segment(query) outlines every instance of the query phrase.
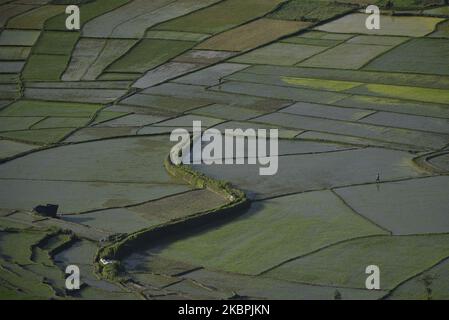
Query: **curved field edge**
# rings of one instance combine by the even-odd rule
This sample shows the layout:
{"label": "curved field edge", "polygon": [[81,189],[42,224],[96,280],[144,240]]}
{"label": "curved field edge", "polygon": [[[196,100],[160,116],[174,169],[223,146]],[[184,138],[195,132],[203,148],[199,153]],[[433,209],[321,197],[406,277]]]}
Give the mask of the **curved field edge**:
{"label": "curved field edge", "polygon": [[[166,223],[140,230],[128,235],[109,245],[103,247],[98,250],[94,263],[95,269],[99,276],[117,282],[122,281],[120,259],[136,250],[136,248],[150,245],[159,241],[177,236],[206,225],[231,219],[244,213],[249,206],[249,201],[244,192],[233,187],[230,183],[214,179],[193,170],[185,165],[176,165],[172,163],[168,155],[164,162],[164,167],[169,174],[174,177],[183,180],[193,187],[200,189],[206,189],[222,196],[230,202],[217,208],[210,210],[196,213],[187,217],[172,220]],[[113,260],[108,264],[102,264],[101,259]]]}

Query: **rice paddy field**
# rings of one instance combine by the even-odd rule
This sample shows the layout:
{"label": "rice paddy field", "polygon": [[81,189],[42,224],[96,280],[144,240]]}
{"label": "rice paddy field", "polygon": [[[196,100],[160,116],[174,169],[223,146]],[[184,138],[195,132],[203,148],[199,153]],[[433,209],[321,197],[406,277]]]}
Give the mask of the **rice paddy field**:
{"label": "rice paddy field", "polygon": [[[81,11],[80,30],[67,30],[65,8],[70,1],[56,0],[29,1],[0,1],[0,300],[11,299],[188,299],[321,299],[449,300],[449,6],[442,0],[359,1],[303,0],[108,0],[76,1]],[[278,173],[264,177],[249,156],[212,155],[213,160],[240,160],[245,163],[174,165],[169,159],[172,130],[182,128],[191,133],[193,121],[201,121],[202,129],[278,129]],[[367,30],[365,8],[369,3],[381,7],[380,30]],[[66,266],[78,265],[82,283],[78,291],[65,288]],[[365,286],[367,265],[379,266],[381,287],[371,290]],[[58,204],[57,216],[39,215],[34,207]]]}

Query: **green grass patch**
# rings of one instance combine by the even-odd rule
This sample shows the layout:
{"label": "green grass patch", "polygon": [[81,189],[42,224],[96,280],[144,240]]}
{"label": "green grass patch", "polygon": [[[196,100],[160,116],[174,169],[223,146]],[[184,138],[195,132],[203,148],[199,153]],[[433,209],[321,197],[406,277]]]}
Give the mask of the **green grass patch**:
{"label": "green grass patch", "polygon": [[275,11],[268,15],[269,18],[287,20],[310,21],[319,21],[326,20],[338,15],[352,11],[356,7],[348,4],[327,1],[307,0],[290,0],[282,5]]}
{"label": "green grass patch", "polygon": [[390,299],[411,300],[449,300],[449,260],[446,260],[429,270],[402,284],[396,289],[392,293],[388,298]]}
{"label": "green grass patch", "polygon": [[395,48],[369,63],[364,69],[368,70],[411,73],[419,73],[441,75],[449,75],[449,41],[446,39],[422,38],[418,38],[405,43]]}
{"label": "green grass patch", "polygon": [[355,88],[349,91],[358,94],[364,94],[403,99],[419,101],[425,102],[429,102],[445,104],[449,104],[449,90],[404,86],[387,85],[379,84],[366,84],[366,85]]}
{"label": "green grass patch", "polygon": [[47,236],[47,233],[28,231],[16,231],[14,232],[0,232],[0,252],[2,259],[6,259],[9,261],[20,264],[24,264],[33,263],[31,259],[32,251],[32,246],[37,245],[41,240]]}
{"label": "green grass patch", "polygon": [[107,72],[117,72],[134,73],[132,72],[142,73],[167,61],[193,46],[196,42],[152,39],[144,39],[135,46],[124,56],[107,68]]}
{"label": "green grass patch", "polygon": [[275,8],[283,0],[225,0],[209,7],[191,13],[187,15],[161,24],[154,28],[153,30],[176,31],[181,31],[197,33],[217,33],[231,28],[246,22],[257,17],[262,16]]}
{"label": "green grass patch", "polygon": [[25,80],[59,80],[66,67],[67,63],[69,62],[70,56],[60,55],[32,55],[29,59],[27,64],[22,74]]}
{"label": "green grass patch", "polygon": [[1,137],[8,138],[14,140],[33,143],[40,144],[49,144],[58,142],[68,134],[75,129],[73,128],[55,128],[51,129],[44,129],[32,130],[16,131],[1,133],[0,134]]}
{"label": "green grass patch", "polygon": [[0,60],[26,60],[30,52],[31,48],[27,47],[13,46],[9,47],[3,46],[4,47],[0,47]]}
{"label": "green grass patch", "polygon": [[347,90],[363,84],[358,82],[344,81],[340,81],[320,79],[305,78],[287,77],[281,77],[282,81],[288,84],[299,86],[307,88],[322,90],[336,91],[340,91]]}
{"label": "green grass patch", "polygon": [[0,131],[21,130],[30,128],[33,124],[43,119],[42,117],[0,117]]}
{"label": "green grass patch", "polygon": [[70,55],[79,37],[79,33],[75,32],[65,32],[45,31],[41,36],[33,49],[33,54],[61,55]]}
{"label": "green grass patch", "polygon": [[46,119],[42,121],[41,121],[33,126],[32,129],[36,129],[59,128],[73,128],[82,127],[88,124],[90,120],[90,118],[86,118],[70,117],[66,118],[60,117],[50,117]]}
{"label": "green grass patch", "polygon": [[432,266],[449,255],[449,234],[439,235],[399,236],[381,236],[355,240],[335,245],[308,256],[292,261],[277,268],[266,274],[266,276],[286,280],[317,284],[361,288],[365,288],[365,281],[367,277],[364,269],[369,265],[377,265],[381,270],[380,283],[381,289],[385,290],[393,288],[403,281]]}
{"label": "green grass patch", "polygon": [[71,52],[79,37],[79,32],[59,32],[47,31],[42,34],[33,50],[33,52],[29,59],[23,71],[22,75],[24,79],[29,81],[36,80],[59,80],[67,65],[70,60]]}
{"label": "green grass patch", "polygon": [[39,29],[43,28],[45,21],[52,17],[65,12],[66,6],[58,5],[45,5],[26,12],[9,20],[8,24],[8,28],[25,29]]}
{"label": "green grass patch", "polygon": [[92,117],[98,109],[99,109],[103,106],[96,104],[89,104],[65,102],[43,101],[25,100],[21,100],[15,102],[0,112],[0,116],[24,116],[43,117],[47,116],[58,117]]}
{"label": "green grass patch", "polygon": [[313,192],[290,196],[254,203],[248,213],[226,224],[209,231],[177,241],[158,251],[159,255],[166,258],[214,269],[247,274],[257,274],[284,261],[317,249],[332,243],[353,237],[386,233],[355,214],[330,192],[324,192]]}

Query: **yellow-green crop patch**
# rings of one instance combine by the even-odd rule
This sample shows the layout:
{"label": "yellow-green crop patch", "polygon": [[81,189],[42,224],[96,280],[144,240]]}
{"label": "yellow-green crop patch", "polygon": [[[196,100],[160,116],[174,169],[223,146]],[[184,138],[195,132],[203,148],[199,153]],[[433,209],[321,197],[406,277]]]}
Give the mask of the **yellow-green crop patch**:
{"label": "yellow-green crop patch", "polygon": [[288,84],[309,88],[316,89],[335,91],[340,91],[347,90],[363,84],[358,82],[344,81],[340,81],[320,79],[305,78],[287,77],[281,77],[282,81]]}
{"label": "yellow-green crop patch", "polygon": [[382,84],[368,84],[348,90],[353,93],[387,97],[402,99],[436,103],[445,104],[449,104],[449,90],[426,88],[407,86],[384,85]]}

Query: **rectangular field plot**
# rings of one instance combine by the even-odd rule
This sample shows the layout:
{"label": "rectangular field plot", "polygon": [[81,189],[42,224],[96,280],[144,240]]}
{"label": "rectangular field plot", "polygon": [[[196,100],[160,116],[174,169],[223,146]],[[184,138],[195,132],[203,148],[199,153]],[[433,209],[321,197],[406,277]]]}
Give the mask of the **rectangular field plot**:
{"label": "rectangular field plot", "polygon": [[196,70],[202,67],[203,65],[196,64],[190,63],[168,62],[161,65],[151,70],[146,73],[134,83],[133,82],[133,87],[138,88],[147,88],[164,82],[168,80]]}
{"label": "rectangular field plot", "polygon": [[[104,139],[107,138],[116,137],[131,136],[136,134],[136,131],[140,128],[128,127],[88,127],[86,128],[82,128],[78,130],[72,134],[63,141],[68,142],[75,142]],[[172,131],[166,132],[168,133]]]}
{"label": "rectangular field plot", "polygon": [[293,65],[301,61],[326,49],[326,47],[319,46],[305,45],[286,43],[275,43],[255,50],[235,58],[230,61],[232,62],[254,64],[285,65]]}
{"label": "rectangular field plot", "polygon": [[55,143],[61,140],[67,135],[75,129],[73,128],[53,128],[49,129],[27,130],[19,131],[15,131],[0,133],[0,136],[6,138],[20,141],[21,142],[33,143],[41,145]]}
{"label": "rectangular field plot", "polygon": [[411,115],[407,115],[397,114],[385,112],[379,112],[361,120],[361,122],[380,125],[390,126],[400,128],[404,128],[434,132],[449,134],[449,119],[434,118],[428,117],[423,117]]}
{"label": "rectangular field plot", "polygon": [[218,104],[212,105],[193,110],[194,111],[189,112],[196,115],[203,115],[222,119],[237,120],[244,120],[262,115],[265,112],[231,106]]}
{"label": "rectangular field plot", "polygon": [[134,106],[139,106],[145,108],[150,112],[153,110],[157,113],[157,111],[162,112],[180,113],[199,107],[209,104],[208,100],[196,99],[180,98],[167,96],[163,96],[144,94],[135,94],[121,101],[122,104]]}
{"label": "rectangular field plot", "polygon": [[253,119],[255,121],[291,128],[316,131],[353,136],[364,138],[420,147],[425,149],[430,148],[438,149],[447,144],[447,135],[429,133],[415,130],[394,128],[382,126],[377,126],[366,124],[319,118],[315,118],[304,116],[299,116],[290,114],[276,113]]}
{"label": "rectangular field plot", "polygon": [[0,45],[24,46],[32,46],[36,41],[40,35],[40,31],[28,30],[3,30],[0,35]]}
{"label": "rectangular field plot", "polygon": [[[341,240],[364,235],[384,234],[385,232],[356,215],[329,191],[323,191],[290,196],[254,203],[249,212],[225,225],[204,232],[198,235],[193,235],[160,248],[154,248],[159,255],[166,258],[203,266],[213,269],[255,275],[284,261]],[[318,233],[327,236],[318,238],[314,236]]]}
{"label": "rectangular field plot", "polygon": [[232,93],[208,90],[203,86],[186,85],[174,83],[166,83],[142,91],[142,93],[154,95],[169,96],[187,99],[197,99],[211,103],[218,103],[222,104],[235,105],[258,110],[276,110],[283,106],[287,105],[288,101],[275,98],[275,99],[266,98],[248,95],[250,92],[244,92],[246,88],[242,88],[242,92]]}
{"label": "rectangular field plot", "polygon": [[281,128],[277,126],[272,126],[265,124],[251,122],[235,121],[229,121],[218,125],[214,127],[222,131],[229,129],[236,130],[234,129],[239,128],[245,131],[247,129],[264,129],[269,131],[269,129],[278,129],[279,138],[289,139],[293,138],[302,132],[302,130],[289,130]]}
{"label": "rectangular field plot", "polygon": [[133,72],[142,73],[167,61],[193,46],[196,43],[185,41],[162,40],[154,39],[144,39],[135,46],[125,55],[111,65],[107,69],[108,72]]}
{"label": "rectangular field plot", "polygon": [[201,41],[209,37],[210,36],[209,34],[197,33],[178,31],[165,31],[149,30],[145,35],[146,38],[157,39],[173,40],[190,41]]}
{"label": "rectangular field plot", "polygon": [[25,68],[23,74],[24,79],[29,80],[58,80],[64,71],[68,62],[69,62],[70,56],[58,55],[34,54],[31,55]]}
{"label": "rectangular field plot", "polygon": [[342,93],[316,90],[312,89],[298,88],[293,90],[289,87],[262,84],[236,81],[228,81],[230,82],[225,82],[214,87],[212,89],[221,92],[225,92],[237,94],[249,94],[255,96],[270,98],[275,99],[280,99],[318,103],[330,104],[343,98],[347,97],[347,94]]}
{"label": "rectangular field plot", "polygon": [[449,230],[449,217],[447,213],[449,210],[449,202],[446,196],[446,191],[449,186],[449,181],[448,177],[440,176],[442,177],[435,177],[387,183],[383,183],[377,186],[373,185],[357,186],[345,188],[340,188],[335,190],[354,210],[371,220],[398,235],[409,234],[440,233],[447,233]]}
{"label": "rectangular field plot", "polygon": [[277,20],[262,18],[215,36],[203,42],[196,47],[199,49],[219,50],[234,51],[244,51],[259,46],[277,39],[283,36],[297,31],[308,26],[310,24],[306,22],[300,22]]}
{"label": "rectangular field plot", "polygon": [[39,38],[38,42],[34,48],[32,54],[29,58],[22,75],[25,80],[58,80],[64,71],[70,59],[71,52],[78,38],[78,33],[68,32],[51,32],[47,31]]}
{"label": "rectangular field plot", "polygon": [[[0,197],[4,208],[28,210],[33,207],[38,203],[53,203],[57,202],[59,205],[59,213],[64,215],[80,213],[93,210],[101,210],[96,213],[85,214],[69,216],[66,220],[73,221],[88,225],[94,217],[102,217],[105,225],[113,222],[109,220],[107,213],[104,209],[133,205],[167,196],[188,190],[188,186],[177,185],[139,184],[128,183],[120,184],[104,182],[62,181],[44,181],[10,180],[6,179],[0,188],[2,192]],[[129,209],[116,209],[123,213],[121,221],[126,220],[128,216],[127,213]],[[159,212],[153,212],[156,220]],[[98,229],[107,229],[98,225]],[[83,198],[83,202],[78,200]]]}
{"label": "rectangular field plot", "polygon": [[[123,38],[141,38],[144,34],[146,29],[165,21],[171,20],[202,8],[207,7],[219,2],[219,0],[198,0],[194,1],[188,0],[176,0],[178,1],[165,0],[151,1],[160,7],[156,8],[151,8],[150,10],[141,7],[147,5],[148,2],[144,0],[139,3],[139,1],[134,1],[128,5],[130,7],[139,5],[133,9],[141,12],[138,16],[123,22],[113,28],[112,37]],[[120,12],[121,8],[115,12],[122,19],[124,15]],[[101,28],[101,19],[99,19],[100,26]],[[111,21],[109,18],[107,22]]]}
{"label": "rectangular field plot", "polygon": [[206,128],[207,127],[211,127],[216,125],[224,121],[223,119],[214,118],[205,116],[195,115],[186,115],[171,119],[161,122],[157,124],[158,126],[181,127],[187,127],[192,126],[194,120],[195,121],[201,121],[201,125]]}
{"label": "rectangular field plot", "polygon": [[364,68],[370,70],[404,72],[444,75],[449,75],[449,65],[447,62],[449,59],[449,41],[445,39],[419,38],[421,39],[415,39],[403,44],[371,62]]}
{"label": "rectangular field plot", "polygon": [[169,0],[154,0],[152,1],[140,0],[128,1],[114,10],[110,10],[90,21],[85,25],[84,34],[89,37],[112,38],[141,38],[145,33],[146,29],[165,21],[188,14],[188,13],[216,3],[219,0],[200,0],[196,1],[186,0],[179,0],[175,1]]}
{"label": "rectangular field plot", "polygon": [[13,18],[9,20],[7,27],[9,28],[24,29],[42,29],[46,20],[61,13],[65,11],[65,5],[45,5],[27,12]]}
{"label": "rectangular field plot", "polygon": [[35,117],[44,117],[48,116],[59,117],[68,117],[72,116],[79,117],[90,117],[94,115],[97,110],[101,107],[100,105],[58,102],[24,100],[15,102],[0,112],[0,116]]}
{"label": "rectangular field plot", "polygon": [[317,30],[329,32],[344,33],[358,33],[376,35],[394,35],[399,36],[422,37],[432,32],[437,24],[444,20],[440,18],[422,17],[388,16],[384,14],[382,17],[382,26],[379,30],[375,29],[370,30],[365,27],[365,22],[368,16],[367,14],[359,13],[356,13],[347,15],[337,20],[325,24],[315,28]]}
{"label": "rectangular field plot", "polygon": [[44,118],[38,117],[0,117],[0,131],[7,131],[20,130],[27,129],[33,125],[35,123],[43,119]]}
{"label": "rectangular field plot", "polygon": [[163,23],[154,28],[155,30],[176,31],[182,31],[198,33],[207,33],[211,34],[220,32],[251,20],[257,17],[262,16],[280,4],[283,0],[249,0],[245,1],[233,0],[226,0],[176,19]]}
{"label": "rectangular field plot", "polygon": [[12,141],[4,140],[0,140],[0,158],[5,158],[9,157],[34,149],[36,146],[26,144]]}
{"label": "rectangular field plot", "polygon": [[319,285],[331,285],[358,288],[365,288],[365,282],[366,278],[365,269],[368,265],[377,265],[381,271],[381,288],[385,290],[393,288],[421,271],[431,267],[443,259],[449,256],[449,248],[447,244],[449,237],[446,233],[441,235],[393,236],[369,237],[362,239],[354,240],[335,245],[305,257],[287,263],[269,272],[266,276],[285,280],[311,283]]}
{"label": "rectangular field plot", "polygon": [[18,85],[19,84],[0,84],[0,99],[3,100],[10,100],[16,99],[20,97],[20,89]]}
{"label": "rectangular field plot", "polygon": [[11,18],[36,7],[36,5],[30,4],[19,4],[9,3],[3,4],[6,2],[11,2],[7,0],[3,0],[1,1],[0,2],[0,11],[1,9],[2,13],[0,16],[0,27],[3,28],[10,18]]}
{"label": "rectangular field plot", "polygon": [[285,113],[290,113],[299,115],[319,117],[331,119],[341,120],[345,120],[354,121],[367,116],[375,111],[351,108],[343,108],[326,105],[315,104],[298,102],[293,105],[283,109],[279,111]]}
{"label": "rectangular field plot", "polygon": [[43,88],[26,88],[24,92],[24,97],[27,99],[61,101],[61,102],[68,101],[84,103],[103,104],[112,102],[126,93],[127,89],[83,89],[71,88],[67,89],[51,88],[47,89]]}
{"label": "rectangular field plot", "polygon": [[[0,167],[0,178],[48,180],[97,181],[119,183],[126,183],[131,182],[136,183],[161,184],[181,186],[184,190],[189,187],[174,179],[165,171],[163,163],[167,156],[168,152],[173,145],[166,136],[155,136],[153,137],[131,137],[88,142],[79,144],[72,144],[46,150],[38,153],[34,153],[11,162],[5,163]],[[40,170],[36,170],[36,163],[45,163],[45,166],[39,166]],[[154,170],[147,170],[149,166]],[[123,170],[125,165],[128,170]],[[32,130],[38,132],[43,130]]]}
{"label": "rectangular field plot", "polygon": [[[170,220],[183,218],[193,214],[215,209],[225,204],[226,199],[211,192],[206,190],[200,190],[167,197],[163,199],[151,201],[142,205],[125,208],[104,210],[90,213],[86,213],[79,215],[72,215],[64,217],[65,220],[86,225],[91,227],[109,231],[116,233],[130,233],[170,221]],[[168,187],[159,186],[162,190]],[[156,186],[154,186],[154,191],[158,191]],[[177,189],[172,188],[172,192]]]}
{"label": "rectangular field plot", "polygon": [[66,55],[68,60],[72,51],[80,35],[76,32],[45,31],[41,36],[33,49],[33,54],[61,55]]}
{"label": "rectangular field plot", "polygon": [[[190,272],[182,277],[196,281],[210,287],[218,288],[238,293],[240,296],[270,299],[319,299],[330,300],[335,298],[336,287],[317,286],[309,285],[257,276],[258,277],[212,271],[205,269]],[[381,298],[387,292],[379,290],[364,290],[339,287],[337,292],[340,292],[343,299],[355,299],[368,300]]]}
{"label": "rectangular field plot", "polygon": [[303,35],[290,37],[280,40],[280,42],[282,42],[296,44],[310,45],[315,46],[332,47],[341,43],[343,41],[339,40],[334,40],[318,39],[306,37],[304,33]]}
{"label": "rectangular field plot", "polygon": [[432,88],[449,89],[449,78],[441,75],[430,75],[406,73],[384,72],[369,71],[365,70],[361,71],[355,70],[331,69],[325,68],[308,68],[281,66],[259,65],[252,66],[241,72],[250,74],[256,76],[274,77],[275,76],[322,79],[369,83],[378,83],[396,85],[401,85]]}
{"label": "rectangular field plot", "polygon": [[[136,44],[138,40],[116,39],[107,39],[105,44],[102,50],[83,76],[82,80],[94,80],[101,75],[104,70],[111,64],[118,59],[127,52]],[[126,73],[120,74],[118,72],[114,78],[112,72],[110,75],[111,80],[120,80],[120,76],[126,79],[134,79],[140,76],[137,74],[130,76],[129,77]]]}
{"label": "rectangular field plot", "polygon": [[324,52],[314,56],[311,58],[299,64],[299,66],[312,67],[329,68],[352,69],[359,69],[374,58],[390,49],[390,46],[368,45],[345,43]]}
{"label": "rectangular field plot", "polygon": [[4,46],[0,47],[0,60],[26,60],[30,52],[31,48],[27,47],[19,46],[10,46],[10,47],[8,47]]}
{"label": "rectangular field plot", "polygon": [[389,295],[388,299],[395,300],[407,300],[405,299],[414,300],[445,300],[449,299],[449,260],[446,260],[421,274],[411,279],[400,285]]}
{"label": "rectangular field plot", "polygon": [[62,77],[62,81],[77,81],[81,80],[88,70],[91,65],[96,61],[98,56],[101,52],[106,44],[106,40],[98,39],[81,38],[78,42],[71,56],[70,62]]}
{"label": "rectangular field plot", "polygon": [[228,63],[221,63],[201,70],[187,75],[173,80],[173,82],[180,83],[198,85],[210,86],[219,84],[222,78],[236,72],[248,67],[249,66],[244,64]]}
{"label": "rectangular field plot", "polygon": [[66,118],[62,117],[49,117],[32,126],[32,129],[36,129],[59,128],[73,128],[82,127],[88,124],[91,119],[90,117],[84,117],[86,118],[78,117],[70,117]]}
{"label": "rectangular field plot", "polygon": [[414,115],[436,117],[445,118],[449,118],[449,109],[446,105],[438,104],[432,104],[420,102],[406,101],[397,99],[371,96],[353,95],[353,96],[334,102],[335,105],[354,108],[363,108],[381,111],[388,111]]}
{"label": "rectangular field plot", "polygon": [[424,88],[408,86],[401,86],[377,84],[367,84],[362,86],[361,86],[347,90],[346,92],[363,95],[369,95],[402,99],[410,100],[449,105],[449,90],[443,89]]}
{"label": "rectangular field plot", "polygon": [[133,114],[128,115],[107,121],[105,121],[94,126],[99,127],[138,127],[151,124],[157,122],[167,119],[167,117],[163,117],[151,115]]}
{"label": "rectangular field plot", "polygon": [[348,4],[324,1],[308,0],[295,0],[284,3],[272,13],[267,16],[274,19],[296,20],[313,21],[321,21],[330,19],[335,16],[354,10],[355,7]]}
{"label": "rectangular field plot", "polygon": [[376,45],[395,46],[400,44],[410,39],[406,37],[383,36],[364,35],[360,35],[352,38],[347,41],[347,43],[355,44]]}
{"label": "rectangular field plot", "polygon": [[[193,168],[205,174],[220,180],[230,181],[239,188],[243,189],[250,199],[259,199],[298,192],[326,189],[341,186],[345,186],[354,184],[375,183],[377,174],[381,173],[382,179],[388,180],[426,176],[423,172],[415,166],[412,160],[415,156],[407,152],[395,151],[386,149],[368,148],[364,149],[346,150],[328,152],[322,152],[306,154],[279,156],[278,169],[274,176],[259,176],[259,165],[245,164],[211,165],[203,165],[193,166]],[[301,166],[296,165],[301,162]]]}

